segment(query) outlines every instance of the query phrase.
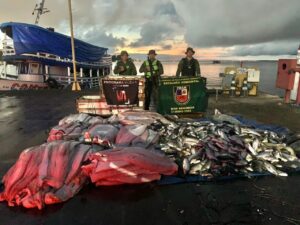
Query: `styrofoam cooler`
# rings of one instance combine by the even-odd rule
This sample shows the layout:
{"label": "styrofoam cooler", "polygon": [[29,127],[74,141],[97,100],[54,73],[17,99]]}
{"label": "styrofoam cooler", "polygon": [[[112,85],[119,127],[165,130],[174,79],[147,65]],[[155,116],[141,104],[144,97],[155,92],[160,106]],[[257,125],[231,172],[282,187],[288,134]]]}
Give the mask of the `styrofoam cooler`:
{"label": "styrofoam cooler", "polygon": [[259,83],[260,81],[260,71],[258,70],[252,69],[248,69],[248,82]]}
{"label": "styrofoam cooler", "polygon": [[82,96],[81,98],[77,99],[76,103],[77,107],[77,111],[80,113],[97,114],[95,115],[108,116],[114,114],[118,114],[118,113],[133,109],[142,109],[143,107],[143,101],[139,101],[139,106],[113,106],[107,105],[106,99],[100,96]]}

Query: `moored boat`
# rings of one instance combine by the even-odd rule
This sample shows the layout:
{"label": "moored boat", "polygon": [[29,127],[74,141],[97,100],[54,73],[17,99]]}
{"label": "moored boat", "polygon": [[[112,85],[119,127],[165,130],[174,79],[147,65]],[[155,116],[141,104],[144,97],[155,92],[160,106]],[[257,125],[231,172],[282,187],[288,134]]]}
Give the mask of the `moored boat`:
{"label": "moored boat", "polygon": [[[0,90],[38,89],[47,88],[48,84],[59,84],[59,86],[67,86],[71,84],[73,80],[71,42],[70,37],[56,32],[52,29],[46,29],[36,25],[21,23],[15,23],[11,22],[0,24],[0,30],[4,33],[3,48],[3,69],[0,75]],[[90,88],[99,86],[99,81],[100,77],[110,74],[112,63],[111,56],[107,54],[108,49],[100,47],[75,39],[76,59],[76,69],[79,75],[78,80],[81,85],[85,87]],[[10,76],[7,70],[7,66],[14,66],[17,72],[16,76]]]}

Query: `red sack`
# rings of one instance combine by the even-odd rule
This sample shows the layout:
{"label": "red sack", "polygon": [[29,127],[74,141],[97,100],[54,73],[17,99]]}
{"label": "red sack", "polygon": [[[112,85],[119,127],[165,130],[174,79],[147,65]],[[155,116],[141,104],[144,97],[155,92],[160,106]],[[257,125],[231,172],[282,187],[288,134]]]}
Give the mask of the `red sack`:
{"label": "red sack", "polygon": [[83,130],[87,128],[86,125],[80,124],[82,123],[73,122],[72,123],[64,124],[53,127],[50,132],[48,137],[47,142],[49,142],[59,140],[74,140],[82,135]]}
{"label": "red sack", "polygon": [[56,141],[27,149],[22,152],[18,160],[9,170],[3,178],[3,182],[5,187],[4,191],[0,195],[0,201],[7,201],[10,206],[18,206],[22,205],[26,208],[35,208],[42,209],[47,204],[51,204],[66,201],[76,194],[87,180],[87,176],[82,173],[81,167],[84,161],[88,159],[91,152],[90,150],[90,146],[80,144],[77,142]]}
{"label": "red sack", "polygon": [[92,182],[98,186],[105,185],[136,184],[149,182],[160,179],[162,175],[173,175],[177,173],[178,168],[176,164],[165,156],[159,153],[139,148],[132,148],[117,148],[112,150],[95,153],[90,156],[91,163],[87,165],[82,166],[83,171],[90,176]]}
{"label": "red sack", "polygon": [[84,136],[85,142],[88,142],[96,144],[100,144],[107,143],[109,146],[114,143],[119,130],[117,127],[110,124],[94,123],[85,131]]}
{"label": "red sack", "polygon": [[116,138],[116,140],[115,144],[121,146],[126,147],[130,146],[133,140],[143,134],[147,128],[147,126],[145,125],[135,124],[137,125],[132,125],[122,126]]}

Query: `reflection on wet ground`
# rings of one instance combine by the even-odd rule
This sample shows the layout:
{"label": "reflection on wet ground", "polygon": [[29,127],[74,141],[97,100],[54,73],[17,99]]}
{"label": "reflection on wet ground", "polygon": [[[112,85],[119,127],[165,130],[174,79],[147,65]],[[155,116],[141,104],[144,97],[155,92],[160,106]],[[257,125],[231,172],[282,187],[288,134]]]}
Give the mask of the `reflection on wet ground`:
{"label": "reflection on wet ground", "polygon": [[[152,184],[136,186],[131,186],[96,188],[91,185],[84,188],[81,192],[68,202],[48,207],[42,211],[8,207],[6,203],[0,203],[0,224],[8,225],[71,224],[97,225],[118,224],[142,225],[153,224],[191,225],[210,224],[216,225],[223,224],[237,225],[244,224],[300,224],[300,194],[298,190],[300,183],[300,176],[295,174],[286,178],[267,177],[256,179],[240,179],[235,181],[159,186]],[[84,93],[73,93],[65,91],[41,91],[39,92],[22,92],[10,94],[0,94],[0,176],[1,178],[17,158],[20,152],[27,147],[40,144],[45,141],[48,129],[56,124],[59,119],[66,115],[76,112],[75,102],[76,98]]]}

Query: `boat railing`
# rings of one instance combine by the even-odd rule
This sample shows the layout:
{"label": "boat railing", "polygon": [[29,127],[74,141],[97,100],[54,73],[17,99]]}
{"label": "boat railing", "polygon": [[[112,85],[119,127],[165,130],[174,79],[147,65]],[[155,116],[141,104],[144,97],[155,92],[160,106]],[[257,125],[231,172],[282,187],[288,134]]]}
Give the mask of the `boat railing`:
{"label": "boat railing", "polygon": [[102,64],[111,65],[112,63],[112,57],[108,55],[105,55],[107,56],[103,56],[100,60],[101,65]]}
{"label": "boat railing", "polygon": [[[99,87],[99,85],[100,77],[77,77],[77,80],[81,86],[83,86],[86,88],[95,88]],[[55,75],[50,75],[48,76],[54,79],[59,83],[65,86],[69,86],[70,85],[74,82],[74,78],[73,75],[69,76]]]}
{"label": "boat railing", "polygon": [[221,79],[217,77],[206,76],[208,77],[206,77],[207,79],[207,84],[206,86],[208,90],[210,90],[215,91],[215,95],[216,101],[218,101],[219,91],[223,90],[222,89],[222,79]]}
{"label": "boat railing", "polygon": [[[51,54],[38,52],[34,54],[30,53],[22,54],[25,56],[35,57],[38,58],[54,60],[59,62],[68,63],[72,63],[72,60],[68,58],[64,58]],[[110,67],[112,64],[112,60],[111,56],[103,56],[100,61],[96,62],[80,62],[76,61],[76,63],[81,64],[79,65],[102,67]]]}

